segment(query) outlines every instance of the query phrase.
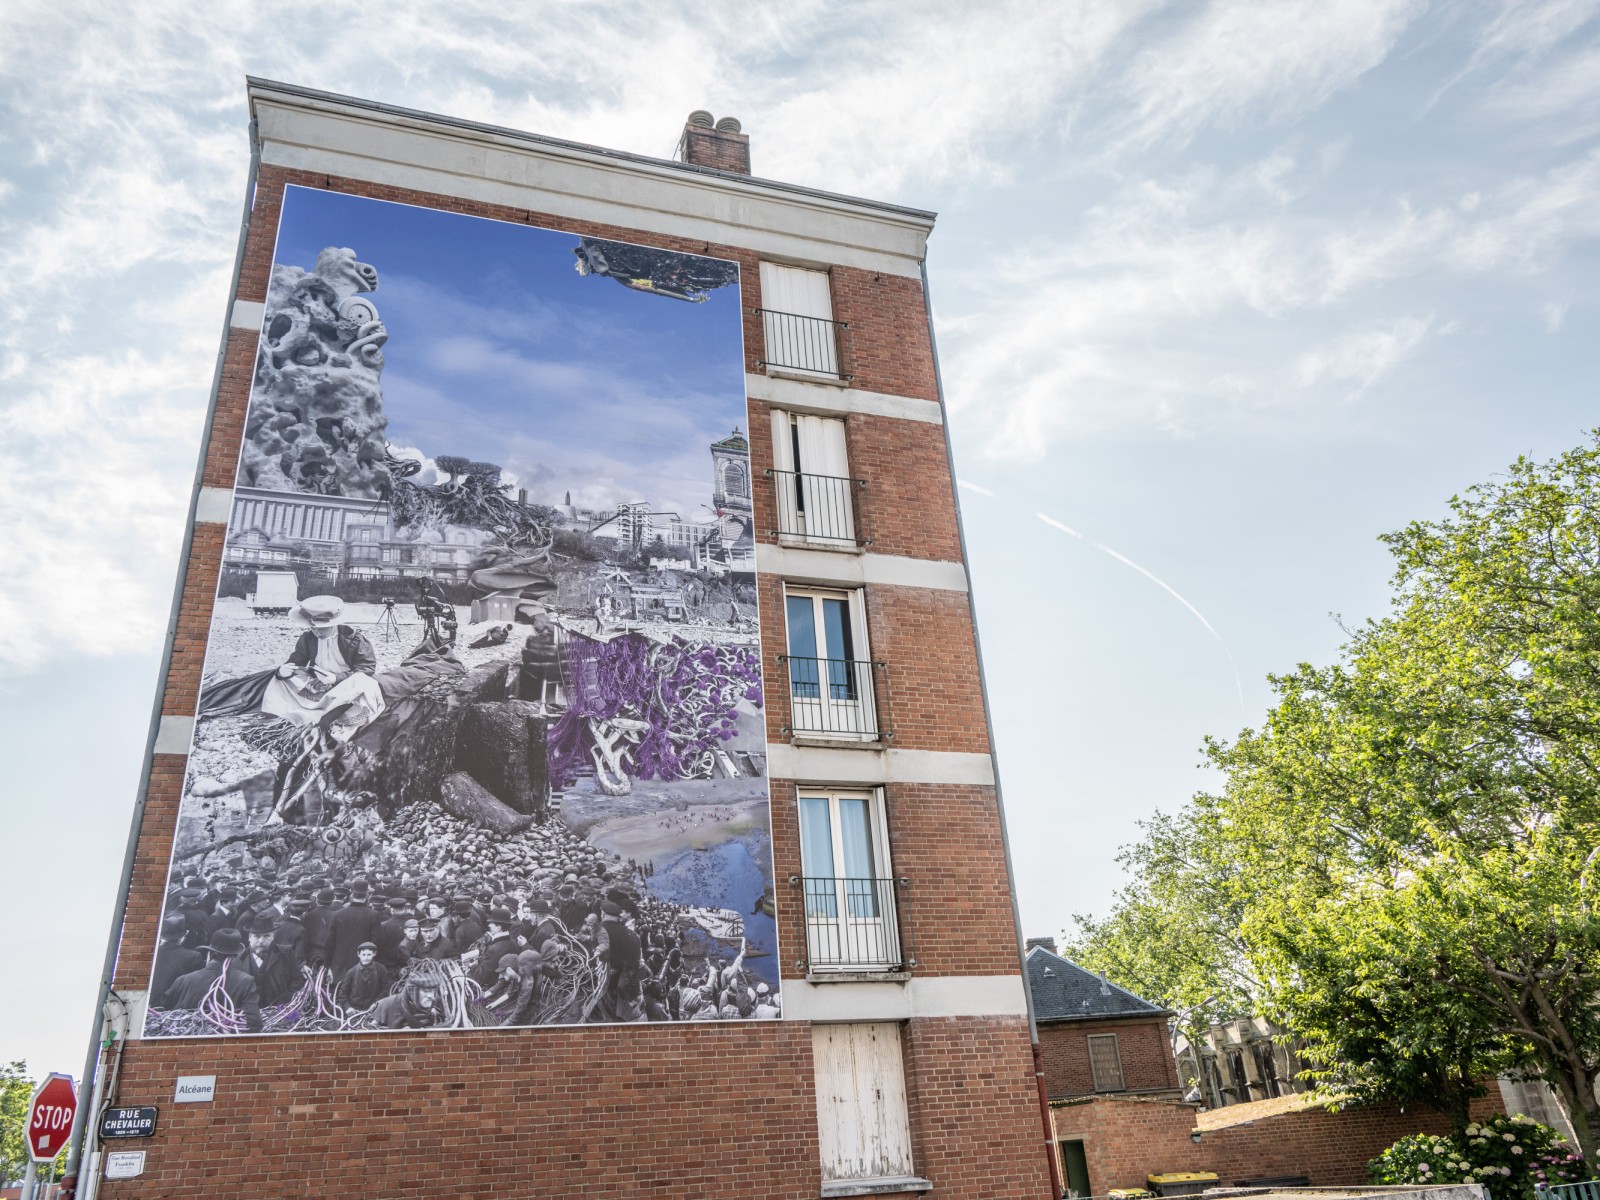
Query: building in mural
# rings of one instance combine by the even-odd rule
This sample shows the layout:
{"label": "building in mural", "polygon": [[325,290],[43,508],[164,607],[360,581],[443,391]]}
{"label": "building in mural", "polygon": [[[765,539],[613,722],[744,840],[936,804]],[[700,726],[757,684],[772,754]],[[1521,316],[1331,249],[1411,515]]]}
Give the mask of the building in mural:
{"label": "building in mural", "polygon": [[675,162],[652,159],[252,80],[252,182],[129,874],[108,961],[117,1067],[100,1070],[106,1104],[166,1106],[180,1076],[214,1076],[213,1102],[163,1114],[140,1177],[100,1182],[105,1198],[298,1194],[336,1163],[365,1194],[771,1196],[944,1193],[1039,1198],[1052,1187],[1047,1141],[923,273],[932,213],[754,178],[739,124],[692,113]]}

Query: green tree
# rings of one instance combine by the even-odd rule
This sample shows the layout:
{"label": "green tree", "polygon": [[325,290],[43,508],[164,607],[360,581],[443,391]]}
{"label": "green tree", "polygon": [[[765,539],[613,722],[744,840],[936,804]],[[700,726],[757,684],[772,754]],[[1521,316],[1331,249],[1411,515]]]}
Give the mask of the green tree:
{"label": "green tree", "polygon": [[1122,849],[1117,858],[1129,877],[1106,918],[1075,913],[1076,933],[1064,939],[1065,956],[1091,970],[1102,971],[1121,985],[1174,1011],[1174,1031],[1196,1041],[1210,1025],[1253,1012],[1260,992],[1240,929],[1243,913],[1218,856],[1208,853],[1197,812],[1187,811],[1176,815],[1158,814],[1143,825],[1144,839]]}
{"label": "green tree", "polygon": [[15,1061],[0,1066],[0,1181],[12,1182],[22,1179],[29,1158],[24,1136],[28,1104],[36,1083],[28,1075],[25,1062]]}
{"label": "green tree", "polygon": [[1461,1123],[1478,1081],[1501,1070],[1525,1070],[1553,1085],[1591,1162],[1600,1125],[1593,1089],[1600,1072],[1600,924],[1592,912],[1600,835],[1600,447],[1594,439],[1547,465],[1519,459],[1504,477],[1454,498],[1444,520],[1416,523],[1384,539],[1398,563],[1391,612],[1354,630],[1337,663],[1273,677],[1276,701],[1263,727],[1207,749],[1224,782],[1215,794],[1198,796],[1183,816],[1191,874],[1212,890],[1199,893],[1215,922],[1209,928],[1158,889],[1145,889],[1174,920],[1217,931],[1209,942],[1214,957],[1239,947],[1264,1008],[1302,1038],[1316,1078],[1356,1093],[1427,1100]]}

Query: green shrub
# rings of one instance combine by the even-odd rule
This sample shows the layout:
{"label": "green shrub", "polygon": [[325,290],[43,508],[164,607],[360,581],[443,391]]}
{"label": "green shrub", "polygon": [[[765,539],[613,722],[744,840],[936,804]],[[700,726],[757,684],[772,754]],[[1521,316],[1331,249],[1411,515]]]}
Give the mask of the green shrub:
{"label": "green shrub", "polygon": [[1555,1131],[1524,1116],[1495,1115],[1486,1122],[1468,1124],[1464,1136],[1410,1135],[1401,1139],[1368,1164],[1372,1181],[1381,1184],[1447,1184],[1471,1182],[1484,1184],[1493,1200],[1534,1200],[1536,1186],[1578,1181],[1588,1178],[1581,1155]]}

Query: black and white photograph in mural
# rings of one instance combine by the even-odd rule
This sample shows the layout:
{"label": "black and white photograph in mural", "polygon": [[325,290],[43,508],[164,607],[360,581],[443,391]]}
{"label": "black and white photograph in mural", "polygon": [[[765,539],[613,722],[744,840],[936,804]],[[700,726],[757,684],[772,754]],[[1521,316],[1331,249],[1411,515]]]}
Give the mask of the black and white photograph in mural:
{"label": "black and white photograph in mural", "polygon": [[144,1036],[169,1037],[776,1018],[781,1015],[737,264],[393,203],[289,188],[280,223],[151,983]]}

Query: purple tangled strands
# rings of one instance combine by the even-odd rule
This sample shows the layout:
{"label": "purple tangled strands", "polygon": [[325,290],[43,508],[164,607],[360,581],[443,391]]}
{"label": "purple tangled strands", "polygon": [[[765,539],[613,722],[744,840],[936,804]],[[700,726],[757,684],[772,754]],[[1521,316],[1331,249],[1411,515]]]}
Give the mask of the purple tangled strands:
{"label": "purple tangled strands", "polygon": [[748,646],[720,646],[707,643],[656,643],[631,633],[604,643],[577,638],[565,648],[571,705],[552,730],[549,739],[552,777],[569,783],[587,763],[594,742],[589,720],[632,719],[647,725],[633,749],[629,774],[635,778],[670,780],[691,777],[707,752],[733,739],[736,732],[736,707],[742,699],[760,707],[763,699],[758,650]]}

